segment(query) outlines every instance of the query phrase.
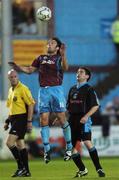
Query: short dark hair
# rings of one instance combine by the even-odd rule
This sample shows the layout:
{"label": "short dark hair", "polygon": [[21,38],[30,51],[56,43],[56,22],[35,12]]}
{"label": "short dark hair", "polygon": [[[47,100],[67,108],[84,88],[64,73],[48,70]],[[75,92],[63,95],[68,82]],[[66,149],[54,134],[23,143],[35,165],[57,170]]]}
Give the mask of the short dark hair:
{"label": "short dark hair", "polygon": [[57,46],[60,48],[62,44],[61,40],[59,38],[55,37],[53,37],[52,40],[55,40],[57,42]]}
{"label": "short dark hair", "polygon": [[88,68],[83,66],[79,68],[85,70],[86,75],[89,75],[89,78],[86,80],[89,81],[91,77],[91,70]]}

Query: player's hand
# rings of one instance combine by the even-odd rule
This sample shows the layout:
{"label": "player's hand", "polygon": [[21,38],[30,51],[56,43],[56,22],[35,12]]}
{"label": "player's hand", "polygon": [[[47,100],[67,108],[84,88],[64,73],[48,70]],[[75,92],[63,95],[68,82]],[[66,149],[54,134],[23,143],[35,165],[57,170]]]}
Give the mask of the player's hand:
{"label": "player's hand", "polygon": [[63,42],[60,48],[60,54],[61,56],[65,56],[65,53],[66,47],[64,43]]}
{"label": "player's hand", "polygon": [[17,71],[20,71],[20,68],[16,63],[12,62],[8,62],[8,63],[11,67]]}
{"label": "player's hand", "polygon": [[87,122],[88,118],[87,116],[83,116],[80,121],[80,123],[85,124]]}
{"label": "player's hand", "polygon": [[4,129],[5,131],[9,129],[9,124],[7,123],[4,124]]}
{"label": "player's hand", "polygon": [[8,124],[8,126],[11,121],[9,117],[5,120],[5,124]]}

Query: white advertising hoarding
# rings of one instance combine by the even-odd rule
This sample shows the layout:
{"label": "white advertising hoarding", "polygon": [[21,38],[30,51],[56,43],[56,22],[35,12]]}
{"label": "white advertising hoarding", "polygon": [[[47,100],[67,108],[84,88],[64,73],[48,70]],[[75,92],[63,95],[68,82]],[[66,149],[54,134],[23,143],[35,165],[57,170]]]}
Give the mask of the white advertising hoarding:
{"label": "white advertising hoarding", "polygon": [[[116,126],[111,126],[110,130],[110,134],[109,137],[105,137],[107,138],[102,137],[102,130],[100,126],[94,126],[92,129],[92,136],[93,142],[95,146],[97,149],[99,156],[119,156],[119,127],[118,125]],[[84,145],[82,151],[83,156],[89,156],[89,154],[86,148],[84,148]]]}
{"label": "white advertising hoarding", "polygon": [[[92,127],[92,139],[94,144],[98,151],[99,156],[119,156],[119,125],[115,126],[111,126],[110,131],[110,133],[109,137],[105,138],[102,135],[102,131],[101,126],[96,126]],[[8,149],[5,143],[6,143],[6,139],[8,134],[8,131],[6,132],[3,127],[4,125],[4,121],[8,116],[8,110],[6,107],[6,102],[0,101],[0,115],[1,113],[0,122],[0,159],[5,159],[13,157],[11,155],[11,154]],[[58,141],[58,138],[62,139],[63,142],[63,137],[62,128],[58,127],[59,128],[53,127],[55,128],[50,128],[50,136],[55,142]],[[82,148],[82,155],[88,157],[89,155],[89,154],[87,150],[83,145]],[[40,135],[40,128],[34,128],[35,134],[36,134],[36,138],[41,138]]]}

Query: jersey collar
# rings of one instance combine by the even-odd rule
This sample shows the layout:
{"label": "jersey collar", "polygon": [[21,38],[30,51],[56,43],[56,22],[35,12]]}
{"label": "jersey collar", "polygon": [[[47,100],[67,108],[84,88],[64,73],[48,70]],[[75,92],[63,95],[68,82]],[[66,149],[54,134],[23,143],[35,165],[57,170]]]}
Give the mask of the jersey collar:
{"label": "jersey collar", "polygon": [[82,82],[84,83],[77,83],[76,88],[77,86],[77,90],[78,89],[86,84],[89,84],[86,82]]}
{"label": "jersey collar", "polygon": [[21,84],[21,82],[19,80],[18,83],[15,87],[14,89],[18,88]]}

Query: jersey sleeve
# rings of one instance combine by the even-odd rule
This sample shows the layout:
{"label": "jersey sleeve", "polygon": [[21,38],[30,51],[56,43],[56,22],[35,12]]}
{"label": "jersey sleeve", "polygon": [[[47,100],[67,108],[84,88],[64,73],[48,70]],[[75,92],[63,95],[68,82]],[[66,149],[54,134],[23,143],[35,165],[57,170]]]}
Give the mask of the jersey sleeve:
{"label": "jersey sleeve", "polygon": [[72,88],[70,88],[67,99],[66,108],[68,111],[69,109],[70,99],[70,95]]}
{"label": "jersey sleeve", "polygon": [[24,101],[28,106],[32,104],[35,104],[35,102],[29,89],[30,88],[24,87],[23,91],[22,92],[22,97]]}
{"label": "jersey sleeve", "polygon": [[10,94],[9,96],[10,92],[11,89],[9,89],[8,96],[6,102],[6,107],[8,107],[9,109],[10,105]]}
{"label": "jersey sleeve", "polygon": [[39,68],[40,64],[40,62],[41,56],[40,56],[34,60],[31,65],[32,66],[36,68]]}
{"label": "jersey sleeve", "polygon": [[96,93],[93,88],[90,88],[89,90],[87,99],[90,104],[90,108],[92,108],[94,106],[100,106],[99,100]]}
{"label": "jersey sleeve", "polygon": [[6,104],[7,108],[8,107],[10,106],[10,102],[9,99],[7,99]]}

